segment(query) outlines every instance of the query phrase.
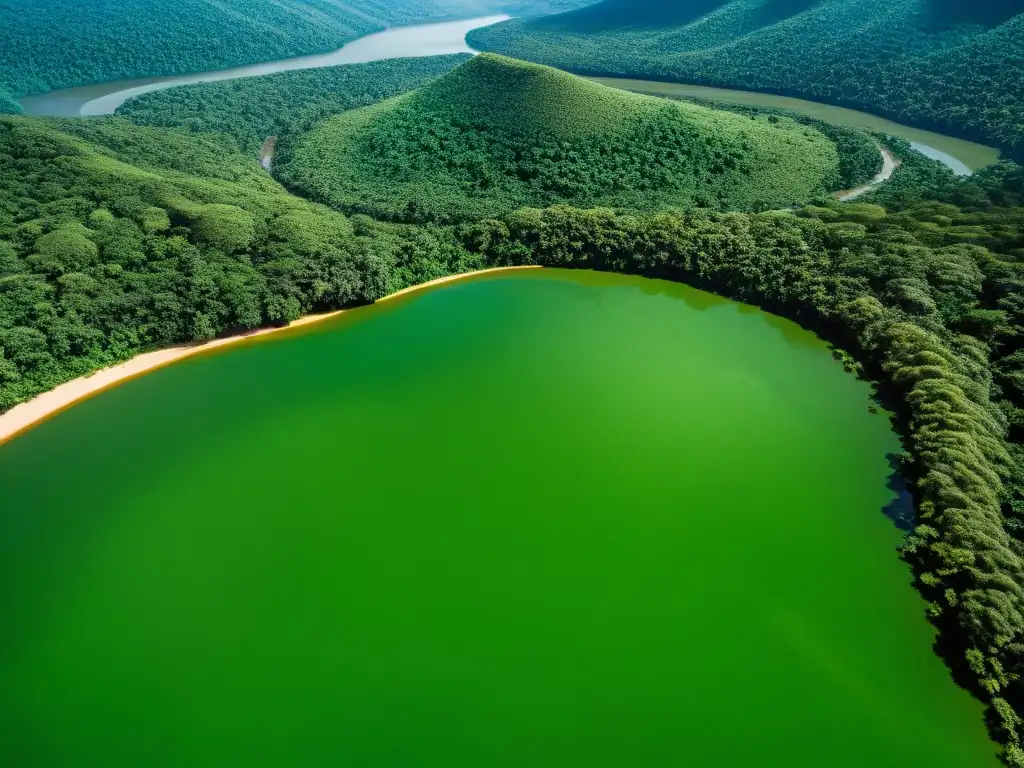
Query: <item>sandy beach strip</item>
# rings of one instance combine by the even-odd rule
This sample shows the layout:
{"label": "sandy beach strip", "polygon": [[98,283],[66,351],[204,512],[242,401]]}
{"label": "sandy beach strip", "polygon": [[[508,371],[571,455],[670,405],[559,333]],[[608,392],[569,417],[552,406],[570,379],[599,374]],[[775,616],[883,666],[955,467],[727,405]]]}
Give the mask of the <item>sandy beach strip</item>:
{"label": "sandy beach strip", "polygon": [[[0,446],[29,429],[80,402],[126,381],[192,356],[247,340],[325,321],[352,310],[340,310],[334,312],[304,317],[287,326],[261,329],[202,343],[181,345],[144,353],[122,363],[67,382],[16,406],[0,416]],[[448,276],[402,290],[378,300],[377,304],[421,290],[476,276],[539,267],[502,267]]]}

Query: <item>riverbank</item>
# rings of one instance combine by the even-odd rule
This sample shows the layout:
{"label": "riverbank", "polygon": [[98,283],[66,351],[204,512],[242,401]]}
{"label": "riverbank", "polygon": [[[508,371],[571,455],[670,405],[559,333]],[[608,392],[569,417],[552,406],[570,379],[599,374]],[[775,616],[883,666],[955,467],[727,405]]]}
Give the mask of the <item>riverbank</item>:
{"label": "riverbank", "polygon": [[[352,310],[338,311],[304,317],[286,326],[260,329],[207,342],[174,346],[141,354],[123,363],[106,368],[63,384],[13,408],[0,416],[0,446],[41,423],[83,401],[125,382],[190,357],[241,342],[327,321]],[[513,271],[540,268],[532,266],[518,266],[487,269],[447,276],[398,291],[378,300],[377,305],[418,291],[477,276]]]}
{"label": "riverbank", "polygon": [[266,75],[278,72],[321,68],[347,64],[356,64],[388,59],[433,56],[457,53],[477,53],[464,42],[469,31],[508,20],[510,16],[501,14],[454,21],[398,26],[360,37],[332,52],[259,63],[219,70],[161,77],[129,79],[76,87],[25,97],[17,100],[26,114],[32,116],[92,116],[109,115],[130,98],[146,93],[178,86]]}

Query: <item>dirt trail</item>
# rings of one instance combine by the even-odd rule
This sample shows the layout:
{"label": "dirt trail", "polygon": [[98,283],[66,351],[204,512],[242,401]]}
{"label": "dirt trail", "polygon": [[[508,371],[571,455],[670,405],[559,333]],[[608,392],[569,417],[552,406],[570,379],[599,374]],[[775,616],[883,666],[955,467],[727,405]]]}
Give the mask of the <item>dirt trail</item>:
{"label": "dirt trail", "polygon": [[854,200],[866,194],[888,180],[901,162],[887,147],[877,145],[883,157],[883,168],[875,177],[865,184],[856,188],[835,193],[835,197],[840,201],[849,201]]}
{"label": "dirt trail", "polygon": [[262,145],[260,156],[260,163],[267,172],[270,172],[276,147],[276,136],[269,136]]}

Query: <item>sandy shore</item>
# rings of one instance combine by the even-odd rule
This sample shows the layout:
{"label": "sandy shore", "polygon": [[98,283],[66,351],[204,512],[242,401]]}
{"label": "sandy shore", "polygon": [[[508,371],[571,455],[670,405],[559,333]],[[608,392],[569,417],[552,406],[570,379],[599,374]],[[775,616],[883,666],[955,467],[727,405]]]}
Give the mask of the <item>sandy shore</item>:
{"label": "sandy shore", "polygon": [[[32,427],[86,399],[133,378],[189,357],[246,340],[328,320],[351,310],[340,311],[304,317],[285,327],[262,329],[203,343],[177,346],[141,354],[126,362],[68,382],[15,407],[0,416],[0,446]],[[431,287],[475,276],[537,267],[505,267],[449,276],[405,289],[378,300],[379,303]]]}

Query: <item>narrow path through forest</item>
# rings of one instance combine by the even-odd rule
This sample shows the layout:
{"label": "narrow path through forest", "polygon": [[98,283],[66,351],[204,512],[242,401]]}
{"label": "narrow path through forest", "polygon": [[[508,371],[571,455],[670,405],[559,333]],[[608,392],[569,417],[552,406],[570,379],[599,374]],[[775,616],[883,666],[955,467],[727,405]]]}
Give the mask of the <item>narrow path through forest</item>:
{"label": "narrow path through forest", "polygon": [[858,198],[871,191],[889,179],[901,162],[889,149],[879,144],[878,148],[883,158],[883,169],[867,183],[854,189],[837,192],[835,196],[840,201],[850,201]]}
{"label": "narrow path through forest", "polygon": [[276,136],[269,136],[264,142],[261,149],[260,162],[264,169],[269,173],[271,170],[276,144]]}

